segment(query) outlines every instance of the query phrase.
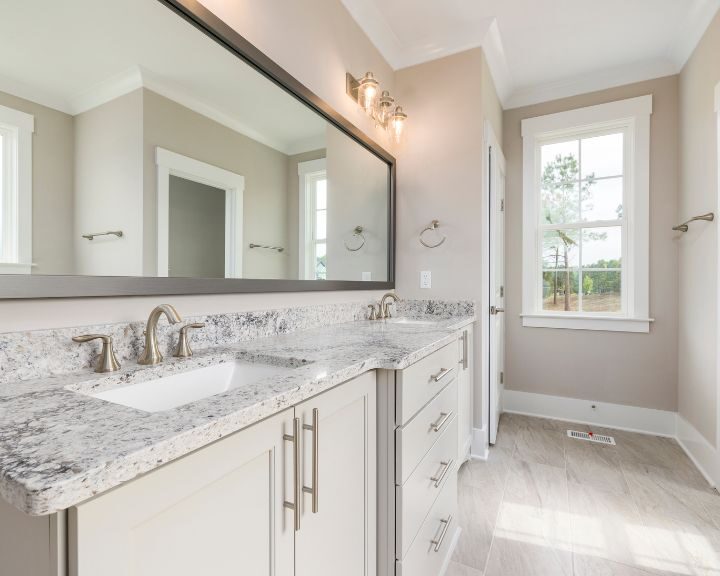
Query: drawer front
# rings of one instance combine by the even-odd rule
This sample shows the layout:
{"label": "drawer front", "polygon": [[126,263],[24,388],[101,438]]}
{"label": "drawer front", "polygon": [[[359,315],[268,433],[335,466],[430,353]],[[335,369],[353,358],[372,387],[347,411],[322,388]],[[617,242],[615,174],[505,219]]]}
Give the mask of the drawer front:
{"label": "drawer front", "polygon": [[438,576],[443,565],[452,553],[452,545],[458,529],[457,512],[457,475],[454,471],[447,481],[442,491],[422,525],[419,532],[406,556],[401,560],[396,560],[396,576]]}
{"label": "drawer front", "polygon": [[401,426],[406,423],[453,378],[457,369],[457,343],[453,342],[405,369],[397,373],[398,388],[397,393],[396,423]]}
{"label": "drawer front", "polygon": [[396,552],[398,559],[404,558],[410,548],[424,520],[450,477],[455,478],[458,465],[457,458],[458,419],[454,416],[438,440],[420,463],[407,481],[401,486],[396,486],[396,517],[398,521],[396,529]]}
{"label": "drawer front", "polygon": [[449,384],[403,427],[396,429],[396,485],[404,484],[418,464],[448,427],[458,411],[458,380],[454,378]]}

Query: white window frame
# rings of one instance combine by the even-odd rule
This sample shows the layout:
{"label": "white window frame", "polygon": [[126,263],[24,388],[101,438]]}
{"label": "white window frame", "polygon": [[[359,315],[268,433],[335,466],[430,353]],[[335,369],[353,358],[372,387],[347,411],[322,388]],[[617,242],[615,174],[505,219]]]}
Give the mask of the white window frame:
{"label": "white window frame", "polygon": [[[308,161],[298,163],[299,193],[299,234],[298,267],[300,279],[316,280],[316,271],[314,258],[316,241],[314,232],[315,224],[315,198],[309,193],[310,189],[309,185],[312,179],[327,178],[326,162],[325,158]],[[323,242],[327,245],[327,240]]]}
{"label": "white window frame", "polygon": [[[650,117],[652,113],[652,95],[639,97],[522,120],[523,154],[523,283],[522,323],[524,327],[536,327],[649,333],[651,320],[649,316],[649,219]],[[622,314],[578,312],[555,312],[542,310],[542,270],[540,228],[540,146],[551,141],[576,136],[581,137],[583,132],[598,132],[603,130],[623,131],[625,135],[624,147],[627,152],[625,166],[623,204],[623,266],[622,277],[624,310]]]}
{"label": "white window frame", "polygon": [[3,136],[2,180],[2,194],[0,198],[2,205],[2,228],[4,253],[0,253],[0,274],[30,274],[32,266],[32,135],[34,131],[34,116],[0,105],[0,132]]}

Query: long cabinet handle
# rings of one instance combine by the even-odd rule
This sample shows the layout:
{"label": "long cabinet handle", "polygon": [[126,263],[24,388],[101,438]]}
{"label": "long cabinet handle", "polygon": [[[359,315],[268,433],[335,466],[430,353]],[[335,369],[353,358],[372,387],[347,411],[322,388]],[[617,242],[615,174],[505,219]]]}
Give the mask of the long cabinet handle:
{"label": "long cabinet handle", "polygon": [[463,343],[463,354],[462,363],[463,369],[468,369],[468,341],[469,335],[468,330],[464,330],[462,335]]}
{"label": "long cabinet handle", "polygon": [[303,424],[303,429],[312,431],[313,435],[312,452],[312,487],[307,487],[303,486],[303,492],[311,494],[312,498],[312,512],[317,513],[319,508],[318,503],[318,489],[319,467],[319,410],[316,408],[313,409],[312,425]]}
{"label": "long cabinet handle", "polygon": [[439,432],[452,416],[454,412],[451,411],[447,413],[441,411],[440,417],[437,421],[431,424],[431,427],[434,432]]}
{"label": "long cabinet handle", "polygon": [[434,486],[437,488],[441,485],[444,479],[452,467],[455,460],[452,459],[446,462],[440,462],[443,467],[441,473],[437,476],[429,478],[434,482]]}
{"label": "long cabinet handle", "polygon": [[441,548],[449,527],[453,518],[451,514],[447,519],[442,519],[441,522],[443,525],[443,527],[439,537],[437,540],[432,540],[431,543],[435,545],[434,550],[435,552],[439,552]]}
{"label": "long cabinet handle", "polygon": [[440,381],[448,375],[452,370],[453,369],[441,368],[440,372],[439,372],[435,375],[431,376],[431,378],[434,382],[438,382]]}
{"label": "long cabinet handle", "polygon": [[299,418],[293,418],[293,435],[283,434],[283,440],[293,443],[293,484],[294,502],[284,501],[284,507],[294,512],[294,529],[297,533],[300,529],[301,509],[300,503],[302,496],[302,484],[300,460],[301,456],[300,443],[301,427]]}

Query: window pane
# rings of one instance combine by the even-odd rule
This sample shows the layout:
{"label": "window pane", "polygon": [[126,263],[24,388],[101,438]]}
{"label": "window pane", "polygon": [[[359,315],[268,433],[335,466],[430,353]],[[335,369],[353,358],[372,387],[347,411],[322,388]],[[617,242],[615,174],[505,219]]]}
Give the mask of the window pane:
{"label": "window pane", "polygon": [[583,311],[590,312],[605,312],[616,313],[622,311],[621,287],[621,271],[603,271],[601,272],[593,271],[591,272],[583,272]]}
{"label": "window pane", "polygon": [[550,231],[545,231],[543,235],[543,269],[549,270],[554,269],[576,268],[579,264],[579,234],[577,230],[554,230]]}
{"label": "window pane", "polygon": [[556,182],[572,180],[577,180],[579,176],[578,160],[579,156],[579,140],[572,140],[570,141],[545,145],[541,146],[541,178]]}
{"label": "window pane", "polygon": [[570,311],[575,312],[579,311],[578,282],[579,278],[579,274],[577,270],[552,270],[543,273],[543,310],[546,311],[566,312]]}
{"label": "window pane", "polygon": [[316,180],[316,209],[323,210],[327,208],[327,179]]}
{"label": "window pane", "polygon": [[326,238],[326,222],[327,214],[326,210],[318,210],[316,213],[316,239],[321,240]]}
{"label": "window pane", "polygon": [[315,273],[316,279],[323,279],[323,280],[327,278],[326,261],[326,246],[323,242],[315,245]]}
{"label": "window pane", "polygon": [[621,227],[615,226],[616,227],[588,228],[583,230],[582,243],[582,264],[583,268],[620,268],[622,255],[622,238]]}
{"label": "window pane", "polygon": [[622,219],[623,207],[623,177],[604,180],[588,181],[583,182],[582,187],[582,220],[587,221],[614,220]]}
{"label": "window pane", "polygon": [[618,176],[623,175],[623,133],[618,133],[607,135],[582,139],[581,144],[582,179],[593,177],[598,178],[610,176]]}
{"label": "window pane", "polygon": [[580,221],[580,205],[579,186],[577,182],[567,182],[559,183],[547,181],[543,181],[541,188],[542,218],[542,224],[561,224],[574,223]]}

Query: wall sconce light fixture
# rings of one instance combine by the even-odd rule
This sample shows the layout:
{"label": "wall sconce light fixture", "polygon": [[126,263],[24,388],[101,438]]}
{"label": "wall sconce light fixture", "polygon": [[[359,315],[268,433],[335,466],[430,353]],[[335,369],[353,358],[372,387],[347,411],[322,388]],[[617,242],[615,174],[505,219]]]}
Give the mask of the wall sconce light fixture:
{"label": "wall sconce light fixture", "polygon": [[346,74],[346,93],[362,107],[369,116],[375,120],[376,124],[389,132],[394,142],[400,144],[402,140],[407,115],[403,111],[401,106],[396,106],[395,100],[386,89],[380,93],[380,86],[372,72],[368,72],[358,80],[349,73]]}

